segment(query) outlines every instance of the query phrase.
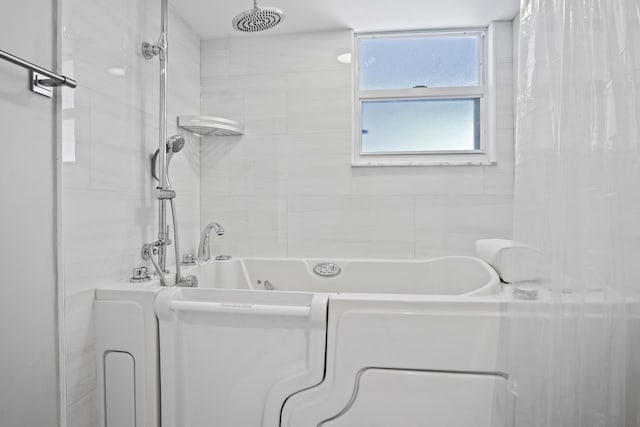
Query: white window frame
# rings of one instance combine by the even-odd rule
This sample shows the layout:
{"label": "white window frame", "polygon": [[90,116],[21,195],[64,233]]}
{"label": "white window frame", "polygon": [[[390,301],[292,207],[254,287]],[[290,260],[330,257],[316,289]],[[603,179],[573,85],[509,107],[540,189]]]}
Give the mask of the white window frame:
{"label": "white window frame", "polygon": [[[354,89],[352,166],[417,166],[496,165],[495,135],[495,66],[492,62],[493,52],[489,52],[492,44],[493,34],[491,26],[487,28],[479,28],[361,33],[354,34],[353,57],[353,83]],[[360,39],[381,38],[438,37],[471,35],[478,36],[479,85],[470,87],[418,88],[391,90],[360,90],[359,43]],[[460,99],[468,99],[479,98],[480,130],[480,148],[476,150],[448,151],[390,152],[362,153],[362,103],[369,101]]]}

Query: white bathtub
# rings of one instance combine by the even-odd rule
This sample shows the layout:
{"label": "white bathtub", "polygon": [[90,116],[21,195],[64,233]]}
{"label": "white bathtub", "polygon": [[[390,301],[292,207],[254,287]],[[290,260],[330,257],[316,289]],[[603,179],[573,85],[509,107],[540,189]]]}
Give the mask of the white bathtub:
{"label": "white bathtub", "polygon": [[[248,258],[209,262],[200,266],[197,274],[200,280],[199,288],[225,288],[314,292],[387,294],[440,295],[490,295],[500,292],[501,284],[498,275],[490,265],[478,258],[466,256],[450,256],[423,260],[373,260],[351,259],[301,259],[279,258]],[[333,276],[322,276],[314,273],[314,265],[331,264],[339,267],[340,273]]]}
{"label": "white bathtub", "polygon": [[[103,426],[159,426],[158,411],[164,427],[232,426],[236,427],[377,426],[422,426],[427,418],[434,424],[455,427],[510,427],[509,414],[513,399],[507,390],[507,375],[500,370],[497,354],[502,284],[493,268],[477,258],[460,256],[420,260],[353,260],[248,258],[206,262],[184,272],[199,275],[199,289],[161,288],[155,283],[98,290],[96,303],[97,345],[98,390]],[[314,267],[327,262],[340,268],[340,274],[328,277],[315,274]],[[161,394],[161,412],[157,398]]]}

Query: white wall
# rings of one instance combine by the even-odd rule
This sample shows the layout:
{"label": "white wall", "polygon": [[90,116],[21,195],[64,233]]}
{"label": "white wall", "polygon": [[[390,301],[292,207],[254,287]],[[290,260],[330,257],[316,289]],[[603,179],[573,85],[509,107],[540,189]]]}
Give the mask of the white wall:
{"label": "white wall", "polygon": [[[144,41],[155,42],[159,36],[160,2],[153,0],[110,2],[89,2],[82,0],[64,0],[62,17],[65,30],[63,44],[65,71],[77,79],[79,88],[65,91],[63,103],[63,243],[66,333],[65,349],[67,415],[69,427],[89,427],[96,424],[96,386],[93,308],[94,289],[99,285],[128,281],[133,267],[147,264],[140,259],[140,246],[157,238],[157,204],[150,196],[153,185],[150,175],[149,158],[158,146],[158,110],[159,60],[146,61],[140,54],[140,44]],[[200,39],[171,8],[169,28],[169,135],[176,133],[175,119],[178,114],[199,114],[200,74]],[[187,139],[185,149],[173,158],[171,168],[172,182],[178,194],[177,200],[182,252],[196,250],[200,229],[199,140],[183,132]],[[125,74],[121,76],[110,73],[111,68],[123,69]],[[169,264],[173,264],[173,245],[169,249]]]}
{"label": "white wall", "polygon": [[[499,165],[491,167],[351,169],[350,164],[350,125],[351,70],[334,59],[351,47],[351,35],[343,32],[274,37],[264,36],[208,41],[200,48],[200,40],[173,11],[170,24],[170,70],[169,133],[175,131],[173,121],[178,114],[202,113],[240,119],[246,126],[246,135],[236,138],[206,137],[201,144],[189,134],[187,148],[172,160],[172,181],[178,192],[183,252],[195,252],[201,223],[217,219],[227,228],[227,234],[213,243],[215,252],[229,252],[236,255],[424,257],[450,253],[470,253],[476,237],[508,237],[511,223],[512,159],[511,98],[511,42],[501,44],[499,111]],[[65,91],[63,141],[63,242],[66,337],[64,350],[68,426],[96,425],[95,362],[92,306],[95,286],[128,280],[131,268],[142,263],[139,254],[141,244],[155,239],[156,206],[149,196],[152,183],[148,173],[148,157],[157,146],[158,61],[146,61],[139,55],[140,42],[158,38],[159,4],[151,0],[128,2],[88,2],[81,0],[63,0],[65,72],[78,79],[79,89]],[[110,75],[109,68],[124,68],[125,76]]]}
{"label": "white wall", "polygon": [[[0,168],[0,193],[1,207],[0,234],[2,242],[0,253],[3,281],[3,296],[0,300],[0,425],[10,427],[58,426],[58,391],[56,241],[56,174],[55,101],[32,93],[27,86],[28,76],[27,71],[0,60],[0,122],[2,130],[2,164]],[[0,48],[48,68],[54,68],[56,55],[55,34],[55,1],[27,0],[4,4],[0,16]]]}
{"label": "white wall", "polygon": [[510,237],[513,177],[513,150],[512,53],[510,21],[498,24],[497,166],[351,168],[351,71],[349,66],[338,62],[335,56],[351,50],[352,36],[349,31],[275,36],[262,35],[202,41],[202,114],[233,118],[245,123],[246,131],[243,137],[208,137],[203,139],[201,162],[202,224],[216,219],[228,230],[224,237],[214,240],[214,252],[251,256],[381,257],[402,258],[429,257],[448,254],[472,254],[475,239],[487,237]]}

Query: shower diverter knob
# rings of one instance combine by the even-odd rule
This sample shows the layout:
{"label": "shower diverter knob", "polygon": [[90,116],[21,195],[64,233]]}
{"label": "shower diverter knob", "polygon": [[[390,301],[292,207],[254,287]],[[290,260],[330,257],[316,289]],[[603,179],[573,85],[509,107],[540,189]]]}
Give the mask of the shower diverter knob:
{"label": "shower diverter knob", "polygon": [[133,273],[131,279],[130,277],[130,282],[134,283],[148,281],[151,279],[149,273],[148,275],[148,270],[146,266],[141,266],[133,269]]}

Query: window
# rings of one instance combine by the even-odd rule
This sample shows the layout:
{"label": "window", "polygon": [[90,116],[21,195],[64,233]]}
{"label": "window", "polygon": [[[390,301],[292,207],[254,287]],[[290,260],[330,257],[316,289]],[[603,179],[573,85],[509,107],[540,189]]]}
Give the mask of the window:
{"label": "window", "polygon": [[356,34],[356,68],[355,127],[353,161],[354,166],[403,165],[493,164],[492,151],[486,134],[487,129],[485,81],[486,71],[484,30],[417,32],[365,34]]}

